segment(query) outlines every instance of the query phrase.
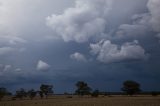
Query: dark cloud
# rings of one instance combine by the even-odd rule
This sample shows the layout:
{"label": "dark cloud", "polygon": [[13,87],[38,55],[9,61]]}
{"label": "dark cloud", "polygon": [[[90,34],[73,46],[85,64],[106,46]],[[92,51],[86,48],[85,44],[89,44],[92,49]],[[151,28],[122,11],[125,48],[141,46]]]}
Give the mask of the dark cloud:
{"label": "dark cloud", "polygon": [[[93,87],[97,88],[98,85],[101,90],[115,91],[120,90],[122,82],[128,79],[135,80],[141,83],[143,88],[141,89],[150,90],[155,90],[160,89],[159,82],[160,68],[158,63],[160,62],[159,25],[160,20],[159,17],[159,0],[80,0],[68,0],[70,1],[62,0],[47,0],[43,1],[39,0],[31,1],[33,0],[0,0],[1,3],[0,8],[0,81],[0,86],[5,86],[11,89],[16,89],[24,86],[29,89],[31,87],[37,88],[42,83],[49,83],[55,85],[56,92],[73,91],[74,89],[74,84],[79,80],[83,80],[89,83]],[[47,26],[46,23],[46,17],[47,19]]]}

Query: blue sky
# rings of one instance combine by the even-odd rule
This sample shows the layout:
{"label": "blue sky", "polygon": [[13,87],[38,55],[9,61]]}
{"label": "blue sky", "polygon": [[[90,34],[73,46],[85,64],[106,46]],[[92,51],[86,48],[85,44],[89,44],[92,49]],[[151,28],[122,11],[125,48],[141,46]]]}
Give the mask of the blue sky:
{"label": "blue sky", "polygon": [[128,80],[134,80],[140,83],[143,90],[151,91],[156,90],[160,90],[160,65],[159,67],[160,59],[160,0],[89,0],[23,0],[0,0],[0,86],[4,86],[13,91],[23,87],[27,89],[36,88],[37,90],[41,83],[53,84],[56,93],[70,92],[75,90],[75,83],[80,80],[86,81],[91,87],[105,91],[120,91],[123,81]]}

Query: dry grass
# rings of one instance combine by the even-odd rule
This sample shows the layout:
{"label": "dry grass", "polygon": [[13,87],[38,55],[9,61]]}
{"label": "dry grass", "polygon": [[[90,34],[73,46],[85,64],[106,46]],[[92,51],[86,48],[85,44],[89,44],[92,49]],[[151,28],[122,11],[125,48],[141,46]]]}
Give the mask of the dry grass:
{"label": "dry grass", "polygon": [[120,96],[108,97],[90,98],[84,97],[86,98],[81,98],[75,97],[71,98],[67,98],[63,96],[59,97],[54,97],[47,99],[42,99],[44,100],[39,99],[31,100],[24,100],[6,101],[2,101],[0,102],[0,106],[160,106],[160,97],[140,97],[124,97]]}

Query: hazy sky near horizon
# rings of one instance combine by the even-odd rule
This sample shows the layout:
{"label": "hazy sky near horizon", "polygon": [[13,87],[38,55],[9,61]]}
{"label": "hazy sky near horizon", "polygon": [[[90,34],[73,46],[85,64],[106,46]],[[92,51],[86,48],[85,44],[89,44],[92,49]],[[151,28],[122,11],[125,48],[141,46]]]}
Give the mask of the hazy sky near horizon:
{"label": "hazy sky near horizon", "polygon": [[55,92],[69,92],[74,90],[74,85],[77,81],[82,80],[88,82],[91,87],[102,90],[111,91],[116,91],[120,90],[123,80],[134,80],[140,82],[143,90],[160,90],[160,64],[160,5],[160,0],[0,0],[0,86],[4,86],[11,90],[13,90],[24,87],[28,89],[37,88],[40,84],[45,83],[54,85]]}

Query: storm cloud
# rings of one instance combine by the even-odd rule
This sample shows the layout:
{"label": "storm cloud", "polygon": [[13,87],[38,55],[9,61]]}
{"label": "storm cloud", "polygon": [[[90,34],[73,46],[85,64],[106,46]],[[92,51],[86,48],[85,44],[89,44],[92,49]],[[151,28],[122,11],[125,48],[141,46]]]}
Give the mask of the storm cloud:
{"label": "storm cloud", "polygon": [[74,41],[79,42],[79,43],[88,41],[91,37],[98,36],[99,36],[104,33],[106,24],[107,24],[106,17],[107,19],[107,15],[111,7],[111,0],[77,0],[75,6],[75,7],[67,9],[62,15],[57,15],[53,14],[52,16],[48,16],[46,19],[48,27],[49,25],[54,31],[58,32],[56,33],[62,37],[64,41],[68,42],[69,41]]}
{"label": "storm cloud", "polygon": [[[142,87],[148,90],[155,90],[160,88],[159,84],[160,78],[159,79],[160,71],[159,63],[160,57],[160,45],[159,41],[160,37],[160,25],[159,8],[160,0],[57,0],[4,0],[0,0],[0,77],[0,85],[15,89],[25,86],[25,84],[30,84],[35,88],[42,83],[52,83],[56,88],[57,92],[64,92],[64,87],[66,91],[73,91],[70,86],[74,86],[75,81],[82,80],[88,81],[91,85],[95,86],[99,85],[100,90],[120,90],[120,85],[124,80],[131,79],[138,81],[142,83]],[[110,84],[112,86],[105,86],[106,83]]]}

